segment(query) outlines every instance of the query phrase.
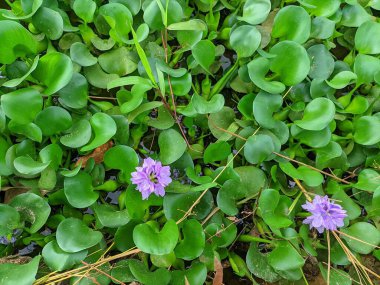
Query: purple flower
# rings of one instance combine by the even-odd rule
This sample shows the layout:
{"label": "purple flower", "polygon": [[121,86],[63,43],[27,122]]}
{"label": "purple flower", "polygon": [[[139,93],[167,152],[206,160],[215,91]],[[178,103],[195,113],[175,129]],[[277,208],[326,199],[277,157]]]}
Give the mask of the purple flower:
{"label": "purple flower", "polygon": [[165,196],[165,190],[163,189],[173,181],[170,177],[170,166],[162,166],[161,162],[148,158],[146,159],[144,159],[142,167],[136,167],[136,171],[131,174],[132,175],[131,182],[137,186],[137,188],[141,193],[143,199],[147,199],[152,193],[156,194],[158,196]]}
{"label": "purple flower", "polygon": [[324,230],[335,230],[339,227],[342,227],[344,224],[344,218],[347,217],[346,211],[339,205],[329,200],[328,196],[323,197],[316,195],[312,202],[306,202],[306,204],[302,205],[302,208],[310,212],[311,216],[308,217],[302,222],[310,225],[310,228],[316,228],[319,233],[323,233]]}

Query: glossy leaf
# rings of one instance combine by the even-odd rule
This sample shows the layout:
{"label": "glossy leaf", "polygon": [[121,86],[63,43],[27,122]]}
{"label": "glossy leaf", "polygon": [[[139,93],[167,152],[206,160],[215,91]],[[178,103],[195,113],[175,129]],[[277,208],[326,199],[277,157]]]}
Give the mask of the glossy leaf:
{"label": "glossy leaf", "polygon": [[57,241],[58,246],[63,250],[69,253],[76,253],[89,248],[99,243],[103,237],[101,233],[93,230],[86,226],[81,220],[74,218],[69,218],[62,221],[58,226],[56,235]]}

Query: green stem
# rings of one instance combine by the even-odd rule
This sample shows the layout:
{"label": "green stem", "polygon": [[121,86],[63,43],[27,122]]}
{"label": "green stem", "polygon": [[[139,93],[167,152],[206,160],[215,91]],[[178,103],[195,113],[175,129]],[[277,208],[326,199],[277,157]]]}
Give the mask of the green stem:
{"label": "green stem", "polygon": [[249,235],[241,235],[238,239],[238,241],[243,242],[259,242],[271,244],[274,243],[270,240],[261,238]]}
{"label": "green stem", "polygon": [[237,59],[235,63],[228,71],[214,86],[211,91],[209,98],[210,99],[215,95],[219,93],[225,86],[232,77],[239,66],[239,59]]}
{"label": "green stem", "polygon": [[162,210],[159,211],[153,214],[150,218],[150,220],[154,220],[158,218],[159,218],[164,215],[164,211]]}

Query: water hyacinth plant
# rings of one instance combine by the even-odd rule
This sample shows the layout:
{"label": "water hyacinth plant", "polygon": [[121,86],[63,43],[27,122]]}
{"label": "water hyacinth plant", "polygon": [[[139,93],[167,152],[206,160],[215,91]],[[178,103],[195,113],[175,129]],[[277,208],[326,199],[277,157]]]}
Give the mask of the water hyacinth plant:
{"label": "water hyacinth plant", "polygon": [[0,0],[0,285],[61,284],[226,285],[241,284],[377,284],[380,279],[380,131],[380,44],[379,1],[353,0],[90,0]]}

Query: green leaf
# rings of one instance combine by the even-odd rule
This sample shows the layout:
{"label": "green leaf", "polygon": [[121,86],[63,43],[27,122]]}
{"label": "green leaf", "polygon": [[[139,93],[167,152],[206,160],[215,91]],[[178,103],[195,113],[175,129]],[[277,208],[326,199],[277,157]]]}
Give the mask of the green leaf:
{"label": "green leaf", "polygon": [[364,145],[372,145],[377,143],[380,142],[380,134],[379,130],[380,126],[380,118],[376,116],[362,116],[364,117],[360,117],[355,123],[355,126],[354,141],[359,144]]}
{"label": "green leaf", "polygon": [[108,90],[113,88],[118,87],[129,85],[144,85],[148,86],[153,87],[152,82],[147,79],[142,77],[136,76],[126,76],[128,77],[124,77],[118,78],[108,83],[107,88]]}
{"label": "green leaf", "polygon": [[91,138],[91,126],[89,122],[85,119],[83,119],[74,123],[74,124],[70,130],[70,133],[61,137],[60,142],[64,145],[71,148],[77,148],[82,146],[89,142]]}
{"label": "green leaf", "polygon": [[28,231],[31,233],[35,233],[42,228],[45,224],[50,214],[51,209],[48,203],[41,197],[35,194],[31,193],[25,193],[17,195],[15,198],[13,198],[9,205],[15,208],[20,214],[21,220],[28,222],[31,224]]}
{"label": "green leaf", "polygon": [[93,21],[94,14],[96,9],[96,3],[92,0],[75,0],[73,4],[73,9],[76,15],[87,23],[89,23]]}
{"label": "green leaf", "polygon": [[248,69],[249,77],[255,85],[260,88],[269,93],[276,94],[281,93],[285,90],[285,86],[282,82],[276,81],[270,81],[264,76],[268,73],[270,66],[270,61],[264,57],[260,57],[253,60],[247,64]]}
{"label": "green leaf", "polygon": [[93,208],[97,218],[104,227],[115,228],[122,226],[128,223],[130,219],[130,218],[126,210],[119,211],[114,207],[110,205],[106,204],[102,204],[98,205],[95,204],[92,208]]}
{"label": "green leaf", "polygon": [[50,163],[51,162],[44,163],[38,162],[34,160],[29,156],[20,156],[15,159],[13,163],[16,170],[20,173],[26,175],[30,175],[32,176],[38,174],[48,167]]}
{"label": "green leaf", "polygon": [[[36,116],[42,109],[43,104],[43,100],[41,94],[37,90],[30,88],[24,88],[2,95],[1,98],[1,105],[4,112],[7,117],[20,124],[26,124],[32,122]],[[27,112],[23,111],[20,107],[21,105],[29,111]]]}
{"label": "green leaf", "polygon": [[80,42],[75,42],[77,43],[72,44],[70,48],[70,56],[72,60],[82,66],[90,66],[96,64],[98,59],[91,54],[86,45]]}
{"label": "green leaf", "polygon": [[220,160],[226,159],[231,152],[231,148],[229,144],[224,141],[222,141],[217,143],[211,144],[205,149],[204,156],[204,161],[206,164],[217,161],[222,161]]}
{"label": "green leaf", "polygon": [[70,82],[64,87],[58,91],[59,97],[59,101],[65,106],[75,109],[79,109],[83,108],[87,105],[88,95],[88,84],[86,78],[82,74],[78,73],[74,73]]}
{"label": "green leaf", "polygon": [[47,95],[50,95],[58,91],[68,84],[72,78],[73,72],[73,66],[71,60],[67,55],[57,52],[53,52],[45,55],[41,58],[35,70],[32,74],[33,76],[47,87],[43,93]]}
{"label": "green leaf", "polygon": [[23,124],[19,124],[13,120],[11,120],[8,125],[8,129],[12,132],[16,134],[20,134],[25,136],[30,139],[37,142],[41,142],[42,140],[42,132],[40,128],[35,124],[33,123]]}
{"label": "green leaf", "polygon": [[[261,214],[266,224],[274,228],[280,228],[289,227],[293,222],[288,218],[287,214],[281,212],[281,208],[280,205],[282,197],[277,190],[271,189],[265,189],[261,194],[259,200],[258,206],[261,212]],[[280,270],[282,269],[277,269]]]}
{"label": "green leaf", "polygon": [[92,86],[103,89],[106,89],[109,83],[119,78],[120,77],[116,74],[109,74],[103,71],[98,63],[94,65],[84,68],[84,74],[87,80]]}
{"label": "green leaf", "polygon": [[139,249],[146,253],[159,255],[168,254],[173,251],[177,244],[179,234],[177,225],[174,220],[168,220],[165,224],[161,230],[159,230],[158,224],[154,222],[149,222],[144,224],[140,224],[135,227],[133,231],[133,238],[134,242]]}
{"label": "green leaf", "polygon": [[100,55],[98,59],[100,65],[102,69],[108,73],[117,74],[120,76],[124,76],[133,72],[137,69],[138,59],[136,53],[130,51],[125,47],[120,47],[120,48],[109,51]]}
{"label": "green leaf", "polygon": [[[335,114],[335,107],[334,103],[330,100],[325,98],[316,98],[309,103],[305,108],[303,118],[300,120],[294,121],[296,125],[306,130],[319,131],[327,127],[334,118]],[[320,110],[324,110],[322,114],[321,114]]]}
{"label": "green leaf", "polygon": [[335,22],[327,18],[323,17],[316,17],[312,19],[311,32],[310,37],[318,39],[326,39],[330,38],[333,34],[335,30]]}
{"label": "green leaf", "polygon": [[372,252],[380,243],[380,233],[378,229],[370,223],[364,222],[357,222],[349,227],[340,231],[350,236],[342,235],[342,237],[347,243],[350,248],[355,251],[361,254],[368,254]]}
{"label": "green leaf", "polygon": [[[177,1],[163,0],[153,0],[145,7],[143,16],[144,22],[148,24],[151,29],[156,30],[160,30],[166,26],[170,26],[171,24],[176,23],[181,21],[183,17],[183,11],[181,5]],[[163,14],[159,5],[162,7],[166,7],[166,8]],[[163,22],[167,16],[167,22],[165,23]]]}
{"label": "green leaf", "polygon": [[273,113],[277,111],[282,106],[283,100],[282,95],[274,95],[262,91],[258,93],[253,102],[253,114],[255,119],[262,127],[266,128],[271,129],[275,127],[278,121],[273,118]]}
{"label": "green leaf", "polygon": [[242,183],[238,180],[228,179],[219,190],[217,196],[217,202],[218,206],[221,210],[223,212],[228,215],[233,216],[238,214],[237,200],[241,199],[245,197],[247,192],[245,190]]}
{"label": "green leaf", "polygon": [[139,164],[139,160],[138,156],[135,151],[130,147],[122,145],[118,145],[113,147],[107,151],[104,155],[104,163],[108,168],[121,170],[120,174],[120,178],[125,182],[129,181],[131,174]]}
{"label": "green leaf", "polygon": [[331,54],[325,46],[321,44],[317,44],[319,45],[314,45],[307,50],[308,53],[311,58],[311,68],[309,72],[309,76],[314,79],[314,78],[323,79],[323,80],[328,79],[333,72],[334,70],[334,60]]}
{"label": "green leaf", "polygon": [[380,178],[380,174],[376,171],[373,169],[363,169],[359,174],[358,178],[358,182],[354,185],[355,188],[366,191],[373,192],[378,188],[379,188],[379,184],[377,180]]}
{"label": "green leaf", "polygon": [[358,79],[357,78],[357,83],[358,85],[364,83],[368,84],[373,82],[376,75],[380,70],[380,59],[377,58],[372,56],[362,54],[358,54],[355,58],[354,67],[354,71],[357,75]]}
{"label": "green leaf", "polygon": [[37,47],[38,43],[31,33],[26,29],[19,23],[15,21],[7,20],[0,20],[0,42],[2,43],[0,46],[0,64],[10,64],[16,60],[17,58],[22,57],[29,55],[33,55],[37,53]]}
{"label": "green leaf", "polygon": [[239,58],[249,57],[252,56],[257,49],[260,45],[261,41],[261,35],[257,28],[253,26],[247,25],[242,25],[233,30],[230,35],[230,43],[231,47],[235,50]]}
{"label": "green leaf", "polygon": [[276,270],[283,271],[299,269],[304,265],[305,261],[295,248],[287,241],[279,241],[275,249],[268,254],[268,261],[271,266]]}
{"label": "green leaf", "polygon": [[299,2],[305,7],[305,9],[310,13],[316,16],[321,16],[328,17],[332,15],[339,9],[341,2],[340,0],[326,0],[322,3],[321,1],[315,0],[303,0]]}
{"label": "green leaf", "polygon": [[345,26],[350,27],[358,27],[365,22],[371,20],[371,15],[367,13],[367,12],[364,7],[359,4],[355,4],[353,5],[345,5],[342,10],[342,19],[340,23]]}
{"label": "green leaf", "polygon": [[0,284],[14,285],[27,284],[33,284],[36,279],[35,279],[39,266],[40,256],[35,256],[29,263],[25,264],[4,263],[0,264]]}
{"label": "green leaf", "polygon": [[264,254],[259,251],[258,244],[254,242],[252,242],[247,253],[246,259],[246,263],[249,271],[257,277],[271,283],[278,281],[280,277],[269,264],[268,259],[268,254]]}
{"label": "green leaf", "polygon": [[153,272],[150,271],[143,262],[139,261],[140,260],[131,259],[129,263],[129,266],[130,270],[136,279],[141,283],[147,285],[151,285],[160,284],[165,285],[169,284],[171,277],[170,273],[167,269],[161,268],[158,269]]}
{"label": "green leaf", "polygon": [[175,121],[174,120],[171,114],[167,109],[166,107],[162,106],[161,105],[158,109],[158,115],[156,119],[152,118],[150,118],[150,119],[147,123],[148,126],[151,126],[157,129],[162,130],[168,129],[172,127],[173,126]]}
{"label": "green leaf", "polygon": [[72,126],[72,119],[70,113],[64,109],[60,107],[56,106],[50,106],[41,111],[37,116],[35,120],[36,124],[42,131],[43,135],[47,136],[51,136],[59,133],[68,129]]}
{"label": "green leaf", "polygon": [[86,250],[79,251],[74,253],[70,253],[66,252],[59,247],[57,242],[54,240],[46,244],[42,250],[42,255],[44,262],[48,265],[51,270],[56,271],[61,271],[69,269],[84,259],[87,255],[88,251]]}
{"label": "green leaf", "polygon": [[22,83],[35,69],[37,66],[39,59],[39,55],[38,55],[34,58],[33,63],[32,65],[31,65],[29,70],[22,76],[18,78],[11,79],[1,85],[10,88],[15,87]]}
{"label": "green leaf", "polygon": [[186,270],[175,270],[171,271],[172,275],[172,278],[170,284],[173,285],[186,285],[186,279],[188,283],[189,284],[200,285],[205,283],[207,276],[207,268],[205,264],[203,263],[197,262],[193,262],[191,266],[191,267]]}
{"label": "green leaf", "polygon": [[371,21],[367,21],[361,25],[360,26],[357,30],[355,36],[355,46],[358,51],[363,54],[376,54],[380,53],[380,23],[375,22]]}
{"label": "green leaf", "polygon": [[129,267],[129,265],[131,261],[131,259],[126,259],[116,262],[112,269],[111,274],[111,275],[114,279],[113,278],[113,283],[120,284],[119,282],[130,282],[135,281],[135,278],[132,273]]}
{"label": "green leaf", "polygon": [[[186,212],[200,196],[202,192],[190,192],[186,193],[167,193],[164,197],[163,206],[166,219],[180,220],[184,215],[184,211]],[[208,215],[211,210],[213,203],[212,196],[209,190],[201,199],[199,203],[195,206],[189,218],[193,217],[199,220],[204,219]]]}
{"label": "green leaf", "polygon": [[99,196],[99,193],[94,191],[93,189],[91,176],[85,172],[79,172],[78,174],[72,177],[65,177],[64,182],[64,192],[66,197],[68,201],[73,207],[78,208],[84,208],[88,207],[94,203],[95,203]]}
{"label": "green leaf", "polygon": [[6,204],[0,204],[0,235],[6,237],[13,234],[13,230],[14,230],[21,226],[20,221],[20,215],[18,211],[14,208]]}
{"label": "green leaf", "polygon": [[84,222],[78,219],[74,218],[67,218],[61,222],[58,226],[56,234],[57,242],[59,247],[66,252],[71,253],[76,253],[94,246],[102,240],[103,236],[101,232],[95,231],[86,226]]}
{"label": "green leaf", "polygon": [[115,238],[114,239],[115,243],[115,247],[120,251],[123,252],[135,247],[135,245],[133,241],[133,230],[135,226],[141,223],[141,221],[134,219],[132,219],[125,225],[118,228],[115,234]]}
{"label": "green leaf", "polygon": [[41,6],[43,2],[43,0],[33,0],[31,4],[32,4],[30,8],[31,8],[30,11],[25,11],[27,9],[22,9],[24,10],[24,15],[16,15],[11,12],[12,11],[6,10],[5,9],[3,16],[8,19],[19,20],[27,19],[33,16],[36,12]]}
{"label": "green leaf", "polygon": [[38,30],[45,34],[50,40],[56,40],[60,38],[63,34],[64,26],[63,19],[59,12],[56,11],[47,7],[40,7],[33,16],[32,19],[33,26]]}
{"label": "green leaf", "polygon": [[307,41],[308,37],[309,39],[311,24],[311,18],[307,12],[302,7],[298,6],[294,6],[290,5],[279,10],[275,17],[273,25],[272,34],[273,38],[280,38],[280,40],[289,40],[294,41],[301,44]]}
{"label": "green leaf", "polygon": [[189,219],[184,222],[181,229],[183,238],[178,244],[175,248],[175,253],[176,257],[186,260],[191,260],[195,259],[201,255],[204,249],[205,245],[205,235],[203,231],[202,225],[198,221],[193,219]]}
{"label": "green leaf", "polygon": [[[329,284],[334,285],[351,285],[352,283],[352,279],[348,273],[342,270],[334,268],[335,269],[330,269],[330,279],[328,280]],[[328,271],[320,262],[319,264],[319,268],[324,279],[327,281],[328,276],[327,278],[328,273],[326,272]]]}
{"label": "green leaf", "polygon": [[280,76],[281,82],[288,86],[292,86],[297,84],[304,80],[308,74],[310,69],[310,60],[308,55],[304,47],[297,43],[292,41],[281,41],[275,45],[270,49],[270,53],[276,56],[271,60],[270,67],[272,71]]}
{"label": "green leaf", "polygon": [[192,54],[194,58],[197,62],[207,73],[212,74],[209,69],[212,63],[214,62],[215,58],[215,45],[209,40],[202,40],[195,44],[192,48]]}
{"label": "green leaf", "polygon": [[129,32],[131,31],[131,27],[133,23],[133,18],[131,13],[126,6],[119,3],[109,3],[99,7],[97,21],[102,21],[107,23],[109,27],[105,28],[105,33],[108,32],[111,37],[117,42],[124,42],[129,40]]}
{"label": "green leaf", "polygon": [[258,135],[254,135],[249,137],[245,144],[244,149],[244,155],[247,161],[252,164],[258,164],[266,160],[275,150],[275,146],[272,139],[269,135],[259,134]]}
{"label": "green leaf", "polygon": [[350,71],[342,71],[337,74],[329,81],[326,80],[326,83],[331,87],[335,89],[342,89],[348,85],[351,84],[356,81],[357,77],[358,76],[354,73]]}
{"label": "green leaf", "polygon": [[343,210],[344,208],[347,212],[348,217],[351,221],[357,218],[361,215],[361,210],[360,206],[356,204],[354,200],[350,198],[343,189],[335,193],[332,197],[334,199],[341,202],[338,203],[342,206]]}
{"label": "green leaf", "polygon": [[299,140],[302,143],[309,146],[314,148],[318,148],[325,147],[330,141],[332,136],[330,128],[328,127],[325,128],[320,131],[314,131],[304,130],[300,128],[296,125],[292,125],[291,128],[291,134],[294,138]]}
{"label": "green leaf", "polygon": [[[211,113],[208,119],[208,126],[210,130],[214,137],[219,138],[217,139],[223,138],[226,132],[223,130],[227,130],[234,121],[235,117],[235,114],[232,108],[224,106],[221,110],[216,113]],[[230,138],[228,139],[224,139],[227,140],[232,139]]]}
{"label": "green leaf", "polygon": [[179,31],[177,30],[194,31],[206,31],[207,29],[207,25],[202,20],[198,19],[190,19],[190,20],[183,22],[179,22],[170,24],[167,28],[169,30],[174,30]]}
{"label": "green leaf", "polygon": [[81,148],[81,151],[88,151],[94,149],[110,140],[115,134],[117,130],[115,121],[108,115],[104,113],[96,113],[91,117],[90,122],[92,129],[94,133],[94,139],[88,144]]}
{"label": "green leaf", "polygon": [[161,132],[158,139],[158,144],[160,148],[160,152],[159,157],[163,164],[170,164],[178,160],[182,156],[185,151],[187,147],[186,143],[180,133],[173,129],[169,129]]}
{"label": "green leaf", "polygon": [[271,2],[268,0],[247,0],[244,5],[243,10],[243,16],[238,19],[246,22],[252,25],[256,25],[262,23],[267,18],[269,13],[271,9]]}

